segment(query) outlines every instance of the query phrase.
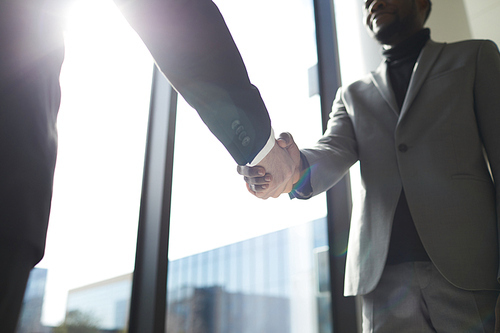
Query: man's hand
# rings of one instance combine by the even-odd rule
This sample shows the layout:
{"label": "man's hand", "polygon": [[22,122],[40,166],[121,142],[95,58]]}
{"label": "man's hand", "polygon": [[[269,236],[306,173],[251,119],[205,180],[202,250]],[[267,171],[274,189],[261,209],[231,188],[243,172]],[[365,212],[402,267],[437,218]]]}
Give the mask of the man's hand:
{"label": "man's hand", "polygon": [[283,193],[288,193],[292,190],[293,186],[300,178],[300,152],[290,133],[281,133],[273,148],[263,160],[256,167],[238,166],[238,173],[244,176],[247,188],[250,192],[259,198],[266,199],[270,197],[276,198]]}

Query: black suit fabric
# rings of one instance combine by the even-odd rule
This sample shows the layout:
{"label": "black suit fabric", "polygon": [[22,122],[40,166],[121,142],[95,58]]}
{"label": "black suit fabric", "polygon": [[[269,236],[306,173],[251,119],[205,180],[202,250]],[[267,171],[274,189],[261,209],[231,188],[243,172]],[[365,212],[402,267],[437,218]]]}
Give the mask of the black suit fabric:
{"label": "black suit fabric", "polygon": [[56,120],[60,99],[59,75],[64,55],[62,32],[54,7],[47,1],[21,1],[5,0],[0,2],[0,324],[2,332],[14,332],[30,271],[43,255],[51,201],[53,176],[56,159],[57,143]]}
{"label": "black suit fabric", "polygon": [[56,159],[57,143],[56,119],[60,101],[59,76],[64,54],[62,31],[53,8],[42,1],[38,3],[34,1],[2,1],[0,5],[0,176],[0,238],[5,242],[14,242],[36,248],[37,257],[33,259],[33,265],[42,258],[50,207],[53,175]]}
{"label": "black suit fabric", "polygon": [[225,22],[219,10],[212,1],[202,0],[148,0],[138,1],[114,0],[126,18],[145,43],[155,60],[157,65],[173,86],[199,114],[208,127],[226,148],[238,164],[242,165],[251,162],[269,139],[271,128],[268,112],[257,88],[251,84],[244,63]]}

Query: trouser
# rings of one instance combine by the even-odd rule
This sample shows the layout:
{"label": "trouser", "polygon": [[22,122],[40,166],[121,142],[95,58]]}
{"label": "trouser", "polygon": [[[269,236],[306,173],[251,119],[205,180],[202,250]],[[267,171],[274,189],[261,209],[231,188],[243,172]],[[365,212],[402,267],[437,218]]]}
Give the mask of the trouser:
{"label": "trouser", "polygon": [[19,315],[22,307],[25,290],[29,276],[31,270],[35,261],[35,251],[31,248],[27,246],[22,246],[0,239],[0,331],[3,333],[14,333],[16,330],[16,326],[19,319]]}
{"label": "trouser", "polygon": [[362,311],[363,321],[363,333],[425,333],[429,332],[446,333],[476,333],[494,333],[495,319],[495,307],[499,291],[468,291],[455,287],[442,276],[431,262],[410,262],[386,267],[379,283],[374,291],[362,297],[363,303]]}

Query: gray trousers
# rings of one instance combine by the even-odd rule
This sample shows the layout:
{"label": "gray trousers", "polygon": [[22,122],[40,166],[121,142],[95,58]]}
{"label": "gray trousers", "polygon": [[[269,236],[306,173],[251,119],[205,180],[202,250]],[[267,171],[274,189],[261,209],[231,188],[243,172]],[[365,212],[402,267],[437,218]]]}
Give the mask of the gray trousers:
{"label": "gray trousers", "polygon": [[363,333],[425,333],[429,332],[446,333],[493,333],[495,324],[495,307],[499,291],[468,291],[457,288],[448,282],[437,270],[431,262],[410,262],[386,267],[380,282],[374,291],[362,297],[363,305],[362,309],[363,325]]}

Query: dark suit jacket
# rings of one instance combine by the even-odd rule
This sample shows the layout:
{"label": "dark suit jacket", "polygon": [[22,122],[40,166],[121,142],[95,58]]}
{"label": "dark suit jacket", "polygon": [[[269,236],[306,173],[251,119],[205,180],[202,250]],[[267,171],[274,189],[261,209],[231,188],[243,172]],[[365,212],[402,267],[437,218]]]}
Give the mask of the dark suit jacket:
{"label": "dark suit jacket", "polygon": [[[1,0],[0,5],[0,229],[0,242],[11,242],[33,247],[36,252],[36,261],[42,257],[44,247],[51,200],[53,175],[57,148],[56,119],[60,101],[59,75],[64,55],[63,41],[59,13],[70,0]],[[210,0],[144,0],[138,1],[116,0],[126,17],[142,38],[154,57],[158,66],[177,90],[197,111],[210,129],[224,145],[238,164],[251,162],[268,140],[271,130],[269,116],[258,91],[249,81],[244,64],[220,13]]]}
{"label": "dark suit jacket", "polygon": [[208,127],[223,144],[238,164],[245,164],[251,161],[266,143],[270,135],[271,128],[268,113],[257,88],[250,83],[242,58],[219,11],[211,0],[144,0],[138,1],[114,0],[131,25],[143,40],[153,56],[158,66],[173,86],[199,114]]}
{"label": "dark suit jacket", "polygon": [[340,89],[337,95],[327,130],[316,146],[302,151],[311,166],[311,183],[314,194],[327,190],[341,178],[352,164],[359,160],[364,194],[362,204],[351,223],[348,247],[345,289],[346,295],[366,294],[375,288],[385,266],[394,213],[403,187],[414,222],[429,257],[445,278],[458,287],[471,290],[498,289],[499,249],[498,232],[500,205],[500,56],[495,44],[489,41],[474,41],[446,44],[429,41],[422,51],[417,61],[400,115],[390,84],[385,63],[370,75]]}

